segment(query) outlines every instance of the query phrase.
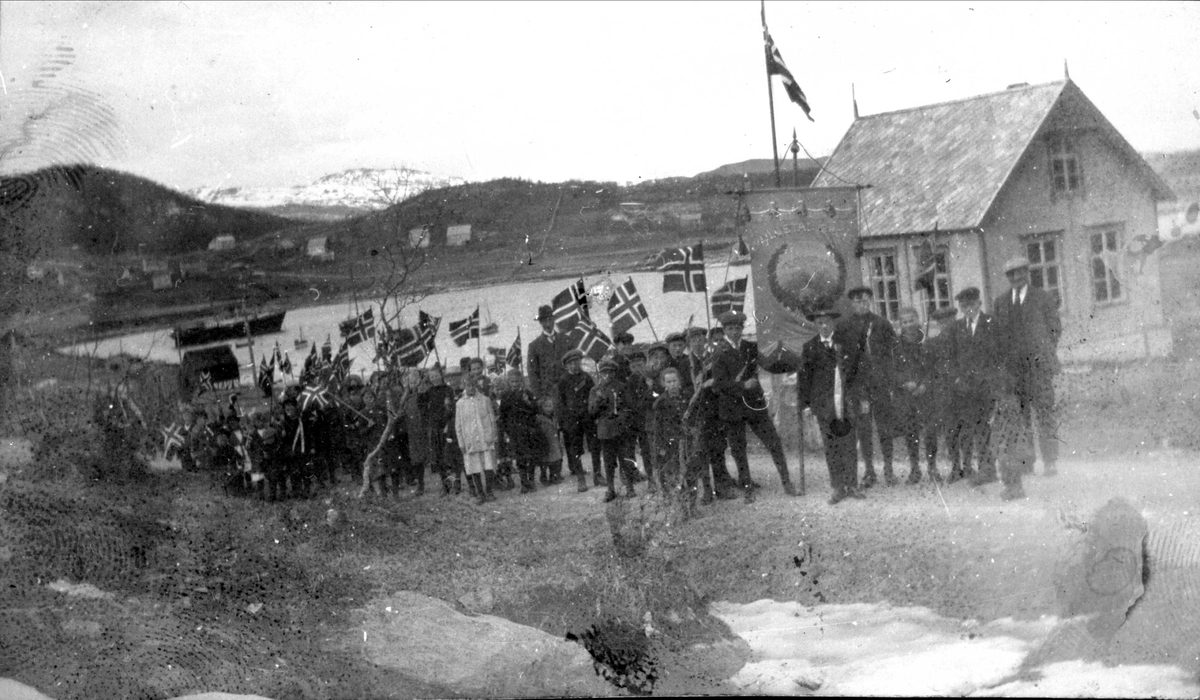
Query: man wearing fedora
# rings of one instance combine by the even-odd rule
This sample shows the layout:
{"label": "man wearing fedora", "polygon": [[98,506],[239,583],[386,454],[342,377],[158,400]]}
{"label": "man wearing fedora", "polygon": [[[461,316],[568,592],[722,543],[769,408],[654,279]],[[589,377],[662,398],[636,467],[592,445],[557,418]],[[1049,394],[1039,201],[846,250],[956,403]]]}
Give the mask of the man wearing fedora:
{"label": "man wearing fedora", "polygon": [[[1019,403],[1030,446],[1023,454],[1032,455],[1032,425],[1036,417],[1038,447],[1041,452],[1046,476],[1055,475],[1058,452],[1056,411],[1052,377],[1060,371],[1057,352],[1061,329],[1056,298],[1044,290],[1030,285],[1029,260],[1021,255],[1007,261],[1004,269],[1011,288],[996,298],[993,305],[999,333],[1000,348],[1005,366],[1014,380],[1014,391]],[[1020,467],[1026,473],[1033,473],[1032,459],[1027,459]]]}
{"label": "man wearing fedora", "polygon": [[541,325],[543,333],[529,343],[527,364],[530,387],[537,400],[549,397],[555,398],[558,382],[565,372],[562,363],[563,355],[572,348],[567,334],[556,331],[552,307],[548,305],[542,305],[539,309],[536,319]]}
{"label": "man wearing fedora", "polygon": [[833,493],[828,503],[834,505],[849,497],[862,499],[864,495],[857,485],[857,447],[849,398],[856,378],[855,358],[847,349],[840,334],[835,333],[835,324],[840,315],[830,306],[821,306],[805,316],[816,325],[818,334],[803,345],[797,377],[798,409],[812,411],[816,418],[822,434],[826,460]]}

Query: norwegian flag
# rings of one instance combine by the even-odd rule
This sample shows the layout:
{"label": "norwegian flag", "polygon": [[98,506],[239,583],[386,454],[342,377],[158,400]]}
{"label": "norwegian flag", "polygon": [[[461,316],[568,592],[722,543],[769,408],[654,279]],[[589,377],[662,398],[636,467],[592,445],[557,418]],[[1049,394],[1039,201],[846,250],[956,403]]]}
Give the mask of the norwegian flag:
{"label": "norwegian flag", "polygon": [[806,96],[798,84],[793,75],[784,62],[780,52],[769,33],[766,25],[764,8],[763,25],[763,33],[765,46],[766,62],[768,77],[779,76],[789,99],[800,107],[810,121],[814,121],[811,116],[811,110]]}
{"label": "norwegian flag", "polygon": [[718,317],[722,314],[731,311],[742,312],[744,311],[748,282],[748,276],[728,282],[712,295],[712,313],[714,317]]}
{"label": "norwegian flag", "polygon": [[622,333],[648,317],[647,313],[631,277],[626,282],[616,287],[608,302],[608,311],[611,321],[614,335]]}
{"label": "norwegian flag", "polygon": [[282,359],[279,364],[280,371],[289,375],[290,377],[292,374],[292,365],[287,351],[284,351]]}
{"label": "norwegian flag", "polygon": [[299,401],[302,411],[307,411],[310,407],[319,409],[327,407],[330,403],[330,396],[328,390],[324,384],[305,386],[299,397]]}
{"label": "norwegian flag", "polygon": [[175,422],[169,426],[163,428],[159,431],[163,434],[164,442],[163,459],[170,459],[171,449],[178,449],[184,447],[184,432],[182,426]]}
{"label": "norwegian flag", "polygon": [[212,376],[210,372],[206,371],[202,371],[199,376],[200,389],[201,393],[214,391]]}
{"label": "norwegian flag", "polygon": [[451,338],[458,347],[465,346],[470,338],[480,338],[480,314],[478,306],[473,313],[467,318],[459,321],[453,321],[448,324],[448,328]]}
{"label": "norwegian flag", "polygon": [[694,246],[683,248],[663,250],[659,255],[662,262],[658,269],[664,273],[662,292],[706,292],[706,281],[702,243],[698,243]]}
{"label": "norwegian flag", "polygon": [[612,347],[612,342],[589,318],[585,317],[578,321],[571,336],[575,346],[594,361],[598,362]]}
{"label": "norwegian flag", "polygon": [[394,354],[398,363],[403,366],[417,366],[434,350],[436,334],[440,323],[440,317],[432,317],[421,310],[417,326],[410,328],[400,329],[396,334],[396,339],[392,344],[395,348]]}
{"label": "norwegian flag", "polygon": [[508,367],[519,369],[522,367],[522,349],[520,331],[518,328],[517,337],[512,345],[508,350],[505,357],[505,362]]}
{"label": "norwegian flag", "polygon": [[321,358],[322,364],[327,364],[332,361],[333,351],[331,341],[331,336],[327,334],[327,337],[321,348]]}
{"label": "norwegian flag", "polygon": [[369,308],[356,318],[354,322],[353,329],[346,338],[346,342],[351,348],[369,338],[374,338],[376,333],[373,312],[373,308]]}
{"label": "norwegian flag", "polygon": [[343,342],[333,360],[332,367],[331,377],[333,381],[339,384],[348,376],[351,360],[349,356],[349,348],[348,341]]}
{"label": "norwegian flag", "polygon": [[590,319],[588,298],[587,291],[582,278],[555,296],[551,302],[556,329],[568,332],[572,330],[576,324],[584,319]]}
{"label": "norwegian flag", "polygon": [[312,376],[318,373],[322,364],[315,344],[311,346],[310,352],[306,358],[302,368],[300,377],[302,381],[306,381]]}

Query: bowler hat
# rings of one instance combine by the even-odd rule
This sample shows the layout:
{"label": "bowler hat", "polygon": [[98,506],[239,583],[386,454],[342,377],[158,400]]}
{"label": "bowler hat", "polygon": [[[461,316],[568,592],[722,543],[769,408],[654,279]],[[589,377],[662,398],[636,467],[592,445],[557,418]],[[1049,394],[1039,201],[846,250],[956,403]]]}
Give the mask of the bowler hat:
{"label": "bowler hat", "polygon": [[1007,260],[1004,266],[1004,270],[1005,274],[1016,270],[1030,267],[1030,263],[1029,259],[1023,256],[1016,256]]}
{"label": "bowler hat", "polygon": [[536,319],[536,320],[540,322],[544,320],[551,319],[554,317],[553,308],[549,305],[540,305]]}
{"label": "bowler hat", "polygon": [[561,363],[564,365],[574,360],[582,360],[584,354],[581,350],[577,349],[572,349],[563,354],[561,358]]}
{"label": "bowler hat", "polygon": [[868,296],[873,297],[873,292],[868,286],[858,286],[847,291],[847,298],[852,300],[864,296]]}
{"label": "bowler hat", "polygon": [[976,287],[969,287],[960,291],[955,297],[955,301],[962,303],[971,303],[979,301],[981,298],[980,290]]}
{"label": "bowler hat", "polygon": [[745,326],[746,317],[745,314],[734,310],[730,310],[723,313],[717,318],[721,326],[732,325]]}

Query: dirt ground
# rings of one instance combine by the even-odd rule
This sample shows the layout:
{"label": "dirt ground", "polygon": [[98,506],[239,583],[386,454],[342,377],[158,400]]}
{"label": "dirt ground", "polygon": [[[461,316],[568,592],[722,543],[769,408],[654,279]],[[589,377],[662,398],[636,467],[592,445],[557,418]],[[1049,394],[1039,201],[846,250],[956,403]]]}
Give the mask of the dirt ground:
{"label": "dirt ground", "polygon": [[471,612],[487,612],[555,634],[612,640],[650,626],[657,632],[639,645],[640,662],[656,680],[654,694],[729,692],[723,682],[747,660],[728,628],[708,613],[709,602],[760,600],[924,606],[949,619],[1034,619],[1059,613],[1055,577],[1094,511],[1115,496],[1127,499],[1149,525],[1146,593],[1111,644],[1079,652],[1107,664],[1170,663],[1200,674],[1200,548],[1195,547],[1200,493],[1197,452],[1178,448],[1193,408],[1186,402],[1151,435],[1130,403],[1161,402],[1167,389],[1181,397],[1194,380],[1191,363],[1096,369],[1064,386],[1063,457],[1060,476],[1026,478],[1027,500],[1002,503],[998,484],[875,487],[866,500],[827,505],[828,477],[820,454],[806,454],[807,495],[786,498],[765,454],[752,452],[752,471],[764,488],[757,504],[720,500],[686,523],[656,520],[650,550],[635,559],[617,555],[599,488],[580,495],[567,483],[524,496],[502,491],[496,503],[479,508],[467,496],[405,495],[395,500],[359,500],[351,477],[315,498],[271,504],[229,496],[205,474],[164,472],[124,483],[85,482],[54,466],[36,463],[8,471],[0,490],[0,673],[58,698],[127,697],[163,698],[203,691],[255,693],[274,698],[446,697],[455,689],[428,685],[366,662],[357,643],[356,613],[375,598],[406,589],[452,602]]}

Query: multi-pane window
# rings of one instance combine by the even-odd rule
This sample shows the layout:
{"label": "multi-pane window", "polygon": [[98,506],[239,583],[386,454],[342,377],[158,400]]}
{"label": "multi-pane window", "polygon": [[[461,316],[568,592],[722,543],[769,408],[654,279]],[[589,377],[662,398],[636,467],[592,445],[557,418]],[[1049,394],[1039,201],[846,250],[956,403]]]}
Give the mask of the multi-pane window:
{"label": "multi-pane window", "polygon": [[873,291],[877,314],[891,321],[897,321],[900,304],[900,287],[896,265],[897,256],[894,250],[886,251],[871,251],[866,254],[870,287]]}
{"label": "multi-pane window", "polygon": [[1118,272],[1118,264],[1122,242],[1121,226],[1112,226],[1090,233],[1091,269],[1091,276],[1094,302],[1109,302],[1123,299],[1125,294]]}
{"label": "multi-pane window", "polygon": [[948,263],[948,246],[938,246],[933,249],[933,266],[932,287],[932,294],[925,284],[925,277],[928,273],[925,256],[927,249],[920,246],[915,249],[917,268],[915,273],[918,277],[916,286],[924,290],[920,294],[924,302],[927,315],[941,308],[947,308],[953,306],[953,300],[950,292],[951,284]]}
{"label": "multi-pane window", "polygon": [[1026,241],[1026,256],[1030,262],[1029,273],[1029,282],[1031,286],[1044,290],[1052,294],[1058,306],[1062,306],[1060,248],[1059,237],[1055,235],[1035,238]]}
{"label": "multi-pane window", "polygon": [[1053,192],[1067,194],[1083,190],[1083,181],[1081,167],[1073,142],[1070,138],[1062,134],[1053,134],[1047,140],[1050,162],[1050,169]]}

